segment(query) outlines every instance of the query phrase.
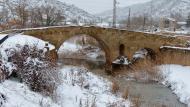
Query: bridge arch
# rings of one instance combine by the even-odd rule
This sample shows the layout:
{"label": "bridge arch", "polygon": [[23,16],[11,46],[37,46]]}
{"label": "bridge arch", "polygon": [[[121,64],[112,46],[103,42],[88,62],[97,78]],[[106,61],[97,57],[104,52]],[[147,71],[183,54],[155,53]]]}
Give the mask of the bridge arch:
{"label": "bridge arch", "polygon": [[59,45],[54,44],[52,44],[56,46],[56,51],[57,49],[58,51],[63,43],[71,38],[82,35],[86,35],[96,40],[99,44],[101,49],[104,51],[105,55],[105,59],[106,61],[104,67],[105,65],[105,71],[110,72],[112,71],[112,54],[111,56],[112,53],[110,47],[104,42],[105,41],[100,38],[98,37],[100,36],[92,35],[91,33],[91,35],[88,33],[75,33],[73,34],[69,36],[68,36],[62,40],[59,44]]}

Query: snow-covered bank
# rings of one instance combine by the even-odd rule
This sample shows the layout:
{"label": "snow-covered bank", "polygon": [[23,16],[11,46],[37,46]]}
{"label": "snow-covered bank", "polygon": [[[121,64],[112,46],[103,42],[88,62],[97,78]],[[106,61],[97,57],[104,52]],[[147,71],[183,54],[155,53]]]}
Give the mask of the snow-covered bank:
{"label": "snow-covered bank", "polygon": [[116,105],[118,107],[123,107],[121,106],[127,107],[131,104],[130,103],[128,100],[124,100],[124,99],[111,93],[111,82],[95,75],[87,71],[89,70],[82,68],[71,66],[65,66],[61,69],[64,80],[63,78],[63,84],[58,88],[57,93],[59,95],[59,104],[63,105],[66,107],[78,107],[82,105],[83,106],[87,105],[92,106],[90,105],[95,105],[98,107],[107,107],[112,105]]}
{"label": "snow-covered bank", "polygon": [[188,107],[190,107],[190,67],[186,66],[176,65],[163,65],[159,67],[163,73],[163,75],[165,78],[163,82],[164,85],[170,86],[173,92],[178,96],[180,101],[186,104],[188,104]]}
{"label": "snow-covered bank", "polygon": [[0,97],[0,102],[4,102],[2,103],[4,104],[0,105],[2,107],[60,107],[51,100],[51,98],[43,96],[37,93],[30,91],[28,87],[26,85],[16,82],[9,80],[4,81],[6,82],[0,83],[0,94],[3,94],[5,98],[4,97],[5,101]]}

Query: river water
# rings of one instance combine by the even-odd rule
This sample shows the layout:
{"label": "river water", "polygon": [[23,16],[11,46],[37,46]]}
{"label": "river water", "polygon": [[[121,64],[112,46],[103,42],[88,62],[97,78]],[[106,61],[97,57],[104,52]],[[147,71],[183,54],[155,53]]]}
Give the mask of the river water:
{"label": "river water", "polygon": [[125,91],[127,88],[129,91],[129,99],[138,98],[140,99],[140,107],[187,107],[187,105],[183,104],[178,101],[178,97],[174,94],[172,92],[170,89],[156,82],[136,82],[135,80],[129,79],[124,75],[112,76],[108,76],[104,71],[104,62],[102,61],[96,61],[76,59],[63,59],[59,62],[64,65],[62,66],[67,65],[80,66],[84,67],[88,69],[92,72],[107,79],[114,80],[119,84],[120,90],[121,93]]}

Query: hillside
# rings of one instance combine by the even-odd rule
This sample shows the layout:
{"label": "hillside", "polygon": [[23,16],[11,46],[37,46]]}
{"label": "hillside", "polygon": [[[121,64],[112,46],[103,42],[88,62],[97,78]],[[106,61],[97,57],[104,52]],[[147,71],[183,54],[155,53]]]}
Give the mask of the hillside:
{"label": "hillside", "polygon": [[[145,3],[137,4],[126,7],[118,8],[117,13],[117,15],[119,20],[126,19],[128,15],[129,9],[130,7],[131,9],[131,16],[138,16],[143,15],[145,14],[149,16],[152,13],[152,16],[154,18],[166,17],[170,17],[172,13],[175,16],[180,16],[180,15],[186,18],[190,12],[190,0],[153,0],[152,3],[152,12],[151,11],[151,1]],[[102,13],[98,14],[97,15],[105,19],[107,19],[111,20],[112,18],[112,10],[109,10]]]}

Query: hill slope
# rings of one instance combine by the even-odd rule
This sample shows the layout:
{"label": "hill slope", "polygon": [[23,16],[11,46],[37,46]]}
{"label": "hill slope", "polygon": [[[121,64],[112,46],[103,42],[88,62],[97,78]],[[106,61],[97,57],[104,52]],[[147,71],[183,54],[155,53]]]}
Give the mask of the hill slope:
{"label": "hill slope", "polygon": [[[169,17],[172,15],[170,14],[177,15],[183,15],[183,17],[187,17],[187,16],[190,12],[190,0],[152,0],[152,17],[154,18],[165,17]],[[126,19],[128,15],[129,8],[131,8],[131,16],[136,16],[143,15],[145,14],[149,16],[151,13],[151,1],[148,2],[139,4],[132,5],[127,7],[118,8],[117,12],[118,18],[119,20]],[[112,10],[109,10],[102,13],[98,14],[97,15],[105,19],[109,19],[109,21],[112,17]]]}
{"label": "hill slope", "polygon": [[[76,20],[76,19],[81,22],[89,22],[96,21],[100,18],[94,16],[94,15],[91,14],[73,5],[69,5],[65,3],[58,0],[26,0],[28,3],[29,1],[28,6],[29,8],[37,6],[39,7],[47,5],[54,7],[55,7],[56,11],[60,11],[62,14],[63,15],[65,16],[67,20]],[[8,7],[13,7],[16,2],[20,1],[18,0],[9,0],[9,4],[8,2],[5,7],[8,9]],[[1,5],[0,5],[1,8],[3,6]],[[1,1],[0,4],[2,4]]]}

